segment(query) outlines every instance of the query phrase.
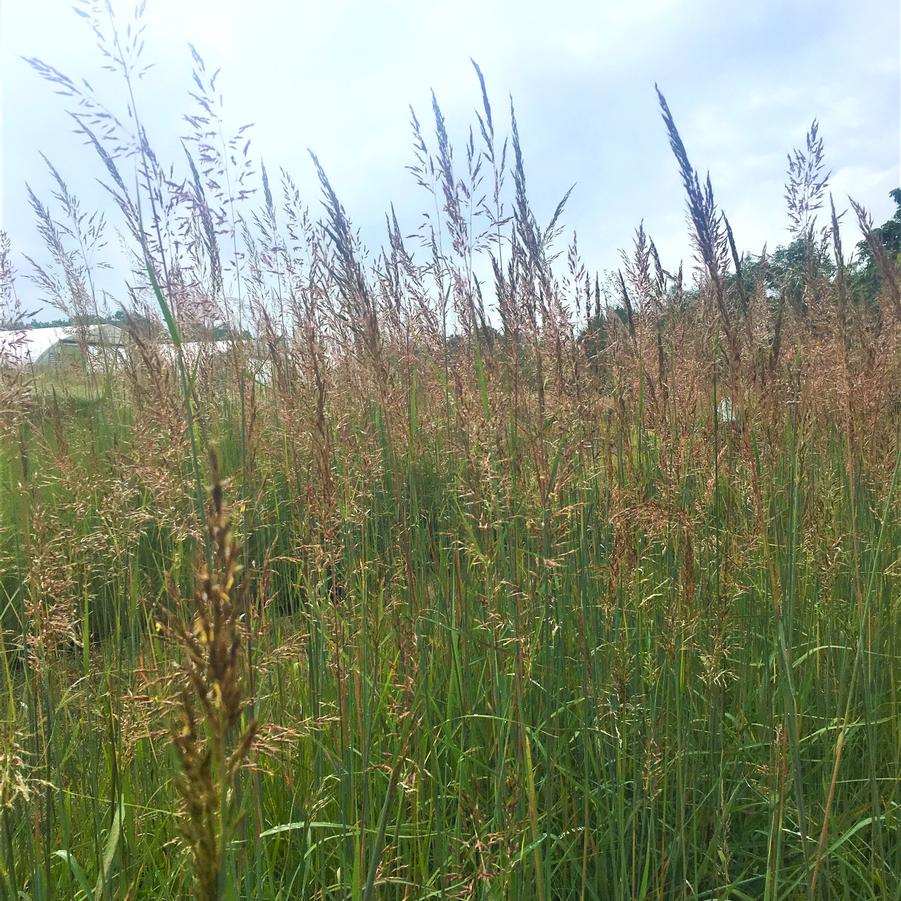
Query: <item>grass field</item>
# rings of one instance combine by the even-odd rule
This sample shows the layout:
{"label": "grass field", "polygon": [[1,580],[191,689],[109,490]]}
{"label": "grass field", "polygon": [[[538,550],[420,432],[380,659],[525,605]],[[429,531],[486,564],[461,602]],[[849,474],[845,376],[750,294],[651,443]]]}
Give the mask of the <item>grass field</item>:
{"label": "grass field", "polygon": [[[135,145],[136,189],[101,131],[83,121],[137,253],[128,365],[67,375],[3,369],[0,384],[0,819],[0,894],[7,898],[538,899],[688,899],[901,898],[901,538],[899,466],[901,308],[898,264],[859,210],[877,286],[868,296],[839,241],[815,130],[789,171],[789,215],[801,261],[780,271],[736,252],[730,228],[692,166],[663,98],[664,127],[685,183],[698,277],[666,270],[641,229],[610,294],[571,246],[556,259],[561,208],[546,228],[530,208],[515,117],[507,154],[485,93],[472,151],[453,157],[438,104],[434,139],[417,126],[416,173],[436,208],[422,247],[411,248],[390,216],[385,251],[368,257],[322,168],[322,222],[300,202],[287,175],[252,196],[213,196],[212,180],[246,164],[204,138],[222,125],[213,111],[201,126],[185,183],[168,182],[146,142]],[[61,180],[56,213],[34,199],[60,289],[58,301],[78,317],[96,310],[90,263],[68,244],[91,245],[90,226]],[[227,323],[228,352],[182,353],[180,342],[208,337]],[[190,226],[193,243],[169,240]]]}

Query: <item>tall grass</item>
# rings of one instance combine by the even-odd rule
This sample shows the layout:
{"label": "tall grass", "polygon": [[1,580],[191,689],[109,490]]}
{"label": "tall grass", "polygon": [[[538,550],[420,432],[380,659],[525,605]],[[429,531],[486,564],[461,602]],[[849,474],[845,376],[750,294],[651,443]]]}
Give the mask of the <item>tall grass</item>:
{"label": "tall grass", "polygon": [[[667,270],[641,227],[616,279],[603,284],[581,259],[576,239],[560,254],[563,209],[533,211],[514,111],[506,140],[477,67],[480,108],[462,154],[456,156],[436,98],[434,138],[414,114],[414,173],[431,213],[415,240],[404,237],[392,207],[383,250],[368,253],[318,158],[322,212],[310,212],[289,174],[256,173],[241,131],[229,133],[212,75],[195,51],[195,103],[184,165],[162,165],[141,122],[141,19],[124,26],[105,3],[84,3],[82,9],[127,89],[124,110],[115,110],[83,84],[34,59],[35,68],[72,99],[134,250],[128,362],[103,373],[29,374],[4,365],[0,446],[0,592],[3,743],[0,747],[0,890],[9,899],[178,897],[363,899],[888,898],[901,894],[899,814],[899,360],[898,270],[862,210],[860,221],[882,273],[877,297],[856,294],[833,217],[817,222],[829,188],[816,127],[790,163],[787,211],[803,264],[773,277],[767,260],[742,256],[709,181],[700,180],[662,94],[664,126],[685,186],[697,276]],[[78,316],[93,303],[92,258],[78,232],[78,205],[54,168],[73,227],[54,230],[57,212],[33,196],[50,252],[37,277],[55,303]],[[203,453],[214,449],[219,463],[209,521],[206,517]],[[14,305],[17,289],[4,264],[4,302]],[[99,253],[104,225],[95,218],[90,237]]]}

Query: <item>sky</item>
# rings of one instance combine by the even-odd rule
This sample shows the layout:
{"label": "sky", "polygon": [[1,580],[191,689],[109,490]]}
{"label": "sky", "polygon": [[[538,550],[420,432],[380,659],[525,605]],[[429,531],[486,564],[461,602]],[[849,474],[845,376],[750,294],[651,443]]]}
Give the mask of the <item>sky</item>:
{"label": "sky", "polygon": [[[393,201],[404,231],[412,232],[429,201],[405,167],[413,162],[409,106],[427,123],[434,89],[463,163],[462,144],[481,99],[470,57],[484,70],[498,128],[507,122],[510,94],[515,102],[531,199],[541,221],[547,221],[561,196],[576,183],[564,217],[591,269],[614,267],[642,219],[669,269],[690,256],[680,179],[657,108],[655,81],[667,97],[693,164],[703,172],[709,170],[720,206],[728,215],[740,249],[755,252],[787,240],[784,192],[786,154],[801,143],[813,117],[818,118],[837,207],[848,208],[848,194],[867,205],[878,224],[893,212],[889,191],[901,183],[901,26],[898,0],[836,0],[738,3],[704,0],[458,2],[258,0],[147,0],[145,57],[155,65],[140,84],[138,101],[158,152],[177,159],[190,86],[190,41],[220,75],[228,116],[234,125],[253,122],[251,152],[273,171],[282,165],[292,172],[314,211],[320,198],[306,148],[314,148],[355,225],[372,248],[381,245],[385,210]],[[25,194],[26,180],[44,197],[51,186],[38,151],[46,152],[88,208],[104,205],[98,162],[71,132],[61,99],[20,58],[34,55],[73,76],[85,76],[115,105],[124,109],[123,87],[104,73],[91,33],[66,0],[0,0],[0,226],[10,234],[20,275],[17,291],[31,309],[39,304],[23,254],[42,255]],[[846,248],[859,240],[849,214],[843,227]],[[134,2],[111,1],[126,20]]]}

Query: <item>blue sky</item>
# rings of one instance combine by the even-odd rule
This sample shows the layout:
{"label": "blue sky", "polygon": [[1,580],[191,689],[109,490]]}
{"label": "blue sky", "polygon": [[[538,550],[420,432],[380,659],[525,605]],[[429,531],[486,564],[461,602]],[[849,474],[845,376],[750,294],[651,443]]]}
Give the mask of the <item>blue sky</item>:
{"label": "blue sky", "polygon": [[[176,159],[189,86],[191,40],[212,66],[223,66],[221,84],[234,125],[253,121],[253,149],[271,168],[288,167],[315,208],[319,197],[305,148],[315,148],[351,217],[371,245],[380,244],[385,210],[393,200],[405,230],[411,232],[427,202],[404,167],[412,161],[408,103],[428,122],[433,88],[459,147],[480,99],[469,56],[482,65],[498,122],[506,119],[509,92],[515,99],[531,196],[541,219],[549,216],[561,195],[576,182],[566,217],[591,267],[610,267],[642,218],[669,266],[688,254],[680,181],[656,107],[655,80],[666,94],[695,167],[710,171],[720,204],[730,217],[740,248],[753,251],[785,240],[784,155],[801,142],[812,118],[819,119],[838,207],[847,207],[847,193],[869,206],[877,223],[891,214],[889,191],[900,183],[899,6],[896,0],[726,3],[705,0],[632,2],[396,2],[278,2],[274,0],[148,0],[147,58],[157,64],[141,85],[140,101],[157,150]],[[88,207],[103,202],[94,178],[103,175],[90,152],[71,135],[60,100],[19,58],[36,55],[66,72],[106,84],[90,33],[64,0],[0,0],[0,76],[2,87],[0,220],[19,252],[40,253],[24,190],[26,179],[44,195],[50,187],[38,151],[47,153]],[[120,86],[111,80],[102,91],[121,104]],[[33,305],[33,291],[22,278],[18,292]],[[846,244],[858,240],[848,219]],[[134,4],[114,2],[124,12]],[[18,256],[20,274],[29,268]]]}

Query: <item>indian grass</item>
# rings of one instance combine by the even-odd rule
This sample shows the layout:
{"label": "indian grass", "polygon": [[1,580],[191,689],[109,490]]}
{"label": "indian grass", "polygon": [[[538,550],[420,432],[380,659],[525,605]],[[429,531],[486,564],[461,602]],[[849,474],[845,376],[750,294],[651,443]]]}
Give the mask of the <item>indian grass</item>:
{"label": "indian grass", "polygon": [[[411,242],[391,207],[384,249],[368,252],[318,157],[311,156],[324,203],[320,222],[288,173],[257,172],[242,128],[230,130],[210,69],[193,50],[197,90],[183,170],[162,166],[137,113],[145,74],[139,47],[106,3],[82,4],[97,38],[124,77],[122,108],[43,62],[31,64],[72,101],[134,250],[124,365],[46,374],[2,366],[0,448],[0,606],[4,744],[0,752],[0,893],[9,898],[131,897],[278,898],[887,898],[901,893],[899,677],[898,350],[897,268],[863,210],[856,213],[882,277],[876,296],[855,295],[835,213],[818,225],[829,184],[817,126],[789,161],[787,214],[804,261],[772,287],[766,258],[745,257],[708,179],[699,178],[662,94],[664,124],[686,192],[697,274],[667,270],[642,226],[617,275],[604,284],[582,259],[576,237],[558,253],[566,199],[540,217],[529,201],[525,154],[512,106],[507,140],[476,65],[481,110],[458,155],[436,96],[433,133],[413,114],[414,178],[426,194],[428,216]],[[74,316],[97,305],[90,261],[107,225],[56,230],[56,211],[33,194],[50,257],[35,277]],[[52,168],[64,214],[81,214],[59,168]],[[209,520],[202,454],[216,448]],[[12,270],[4,263],[4,305],[17,306]]]}

